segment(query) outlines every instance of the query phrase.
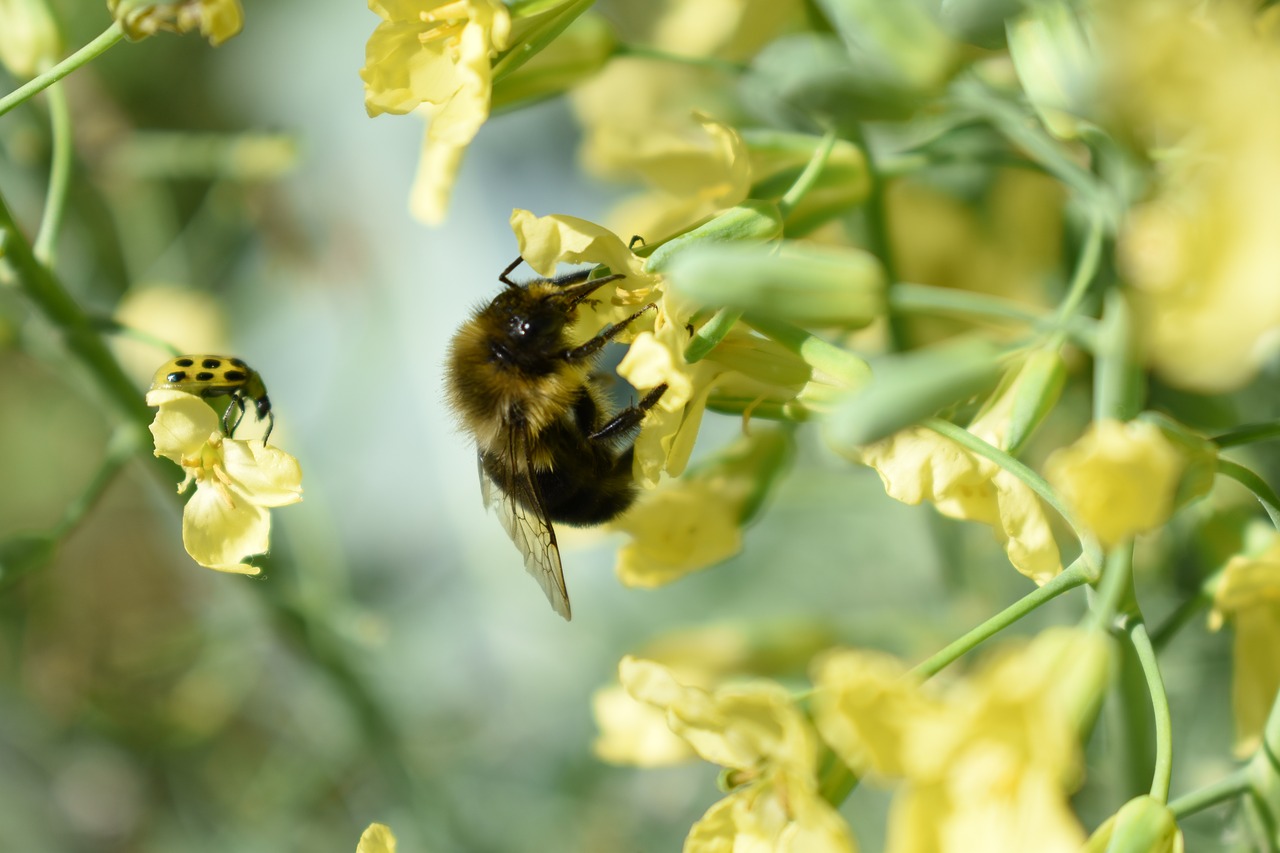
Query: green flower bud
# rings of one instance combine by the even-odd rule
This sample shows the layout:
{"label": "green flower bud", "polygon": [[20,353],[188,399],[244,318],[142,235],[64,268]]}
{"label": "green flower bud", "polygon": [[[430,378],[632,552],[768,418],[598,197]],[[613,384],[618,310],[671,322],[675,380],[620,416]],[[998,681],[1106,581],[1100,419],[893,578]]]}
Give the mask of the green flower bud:
{"label": "green flower bud", "polygon": [[1090,123],[1086,120],[1096,99],[1095,90],[1097,71],[1089,34],[1071,4],[1065,0],[1035,0],[1025,14],[1008,26],[1008,41],[1010,54],[1023,87],[1045,126],[1052,134],[1063,139],[1076,139]]}
{"label": "green flower bud", "polygon": [[1058,349],[1041,349],[1032,353],[1017,372],[1005,450],[1014,456],[1057,403],[1066,380],[1066,368]]}
{"label": "green flower bud", "polygon": [[925,3],[918,0],[898,0],[889,4],[878,0],[817,0],[837,32],[841,35],[855,61],[862,59],[866,67],[878,70],[881,76],[899,80],[909,88],[917,90],[934,90],[950,76],[954,61],[953,45]]}
{"label": "green flower bud", "polygon": [[1131,800],[1101,826],[1090,838],[1081,853],[1184,853],[1184,840],[1173,815],[1166,805],[1150,796],[1144,795]]}
{"label": "green flower bud", "polygon": [[0,0],[0,62],[15,78],[24,79],[33,77],[56,63],[63,49],[57,26],[50,10],[44,0]]}
{"label": "green flower bud", "polygon": [[616,39],[610,26],[602,16],[589,11],[575,20],[544,49],[514,71],[497,81],[493,87],[491,109],[494,113],[561,94],[592,76],[604,66],[616,47]]}
{"label": "green flower bud", "polygon": [[695,228],[670,240],[654,249],[645,266],[646,271],[653,273],[666,273],[676,258],[691,250],[699,250],[703,247],[711,244],[772,241],[781,237],[783,229],[781,217],[776,205],[771,202],[748,200],[742,204],[721,213]]}
{"label": "green flower bud", "polygon": [[934,414],[943,408],[989,390],[997,384],[1001,370],[998,347],[979,339],[960,339],[929,348],[883,358],[873,363],[871,381],[838,404],[827,418],[826,433],[829,442],[837,449],[852,449],[876,441]]}
{"label": "green flower bud", "polygon": [[855,329],[866,325],[884,312],[885,274],[879,261],[860,249],[819,246],[784,241],[778,248],[755,245],[700,245],[683,252],[671,267],[669,275],[673,290],[707,306],[735,308],[803,326],[836,326]]}

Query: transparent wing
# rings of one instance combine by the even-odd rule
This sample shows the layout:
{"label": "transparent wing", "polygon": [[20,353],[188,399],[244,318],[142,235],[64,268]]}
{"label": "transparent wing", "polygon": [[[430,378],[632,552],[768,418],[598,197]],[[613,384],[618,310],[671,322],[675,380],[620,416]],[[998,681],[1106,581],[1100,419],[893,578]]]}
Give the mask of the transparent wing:
{"label": "transparent wing", "polygon": [[531,461],[526,459],[522,475],[517,478],[520,494],[507,493],[494,482],[485,471],[482,458],[479,463],[482,498],[486,507],[495,506],[500,521],[509,536],[523,556],[526,569],[540,585],[554,610],[566,620],[571,620],[570,604],[554,530],[542,507],[542,501],[533,477]]}

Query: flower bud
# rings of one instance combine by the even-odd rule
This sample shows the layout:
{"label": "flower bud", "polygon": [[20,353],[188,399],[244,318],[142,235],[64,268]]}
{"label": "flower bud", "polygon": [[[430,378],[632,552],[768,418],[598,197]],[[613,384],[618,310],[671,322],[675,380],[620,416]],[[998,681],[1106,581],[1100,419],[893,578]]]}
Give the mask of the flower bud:
{"label": "flower bud", "polygon": [[1165,804],[1148,795],[1133,798],[1094,832],[1083,849],[1081,853],[1184,853],[1184,840],[1173,814]]}
{"label": "flower bud", "polygon": [[44,0],[0,0],[0,63],[16,78],[23,79],[30,78],[55,64],[63,49],[58,29],[51,12]]}
{"label": "flower bud", "polygon": [[678,236],[655,248],[645,264],[646,272],[661,273],[667,271],[675,259],[690,250],[710,244],[742,242],[765,242],[778,239],[782,234],[781,216],[775,204],[765,201],[750,200],[721,213],[694,229]]}
{"label": "flower bud", "polygon": [[1076,139],[1089,122],[1085,121],[1096,98],[1094,94],[1096,71],[1089,35],[1071,3],[1059,0],[1029,4],[1027,12],[1008,26],[1009,51],[1022,85],[1045,126],[1054,135],[1063,139]]}
{"label": "flower bud", "polygon": [[1018,371],[1004,449],[1014,456],[1057,403],[1066,380],[1066,368],[1058,349],[1041,349],[1032,353]]}
{"label": "flower bud", "polygon": [[138,41],[161,31],[182,34],[198,28],[201,34],[215,47],[239,33],[243,25],[243,12],[238,0],[179,0],[175,2],[158,2],[154,0],[108,0],[108,7],[116,21],[120,23],[127,38]]}

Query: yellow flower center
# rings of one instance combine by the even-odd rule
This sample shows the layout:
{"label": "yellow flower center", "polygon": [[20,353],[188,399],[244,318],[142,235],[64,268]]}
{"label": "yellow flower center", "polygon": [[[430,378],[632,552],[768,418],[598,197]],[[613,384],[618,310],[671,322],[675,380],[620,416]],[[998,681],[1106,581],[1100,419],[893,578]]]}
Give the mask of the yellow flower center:
{"label": "yellow flower center", "polygon": [[235,501],[230,490],[231,479],[225,469],[222,445],[223,437],[215,432],[196,454],[182,459],[182,464],[187,472],[187,478],[180,488],[180,492],[194,479],[198,488],[213,487],[230,508],[235,508]]}

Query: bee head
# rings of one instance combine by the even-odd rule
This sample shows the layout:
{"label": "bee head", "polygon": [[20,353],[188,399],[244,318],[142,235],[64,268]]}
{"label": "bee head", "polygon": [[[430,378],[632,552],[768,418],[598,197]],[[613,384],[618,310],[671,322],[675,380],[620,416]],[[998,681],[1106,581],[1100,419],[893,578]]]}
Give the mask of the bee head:
{"label": "bee head", "polygon": [[509,290],[498,296],[491,305],[489,311],[495,330],[513,351],[544,351],[555,347],[561,339],[565,325],[572,319],[574,306],[566,301],[558,290],[536,286]]}

